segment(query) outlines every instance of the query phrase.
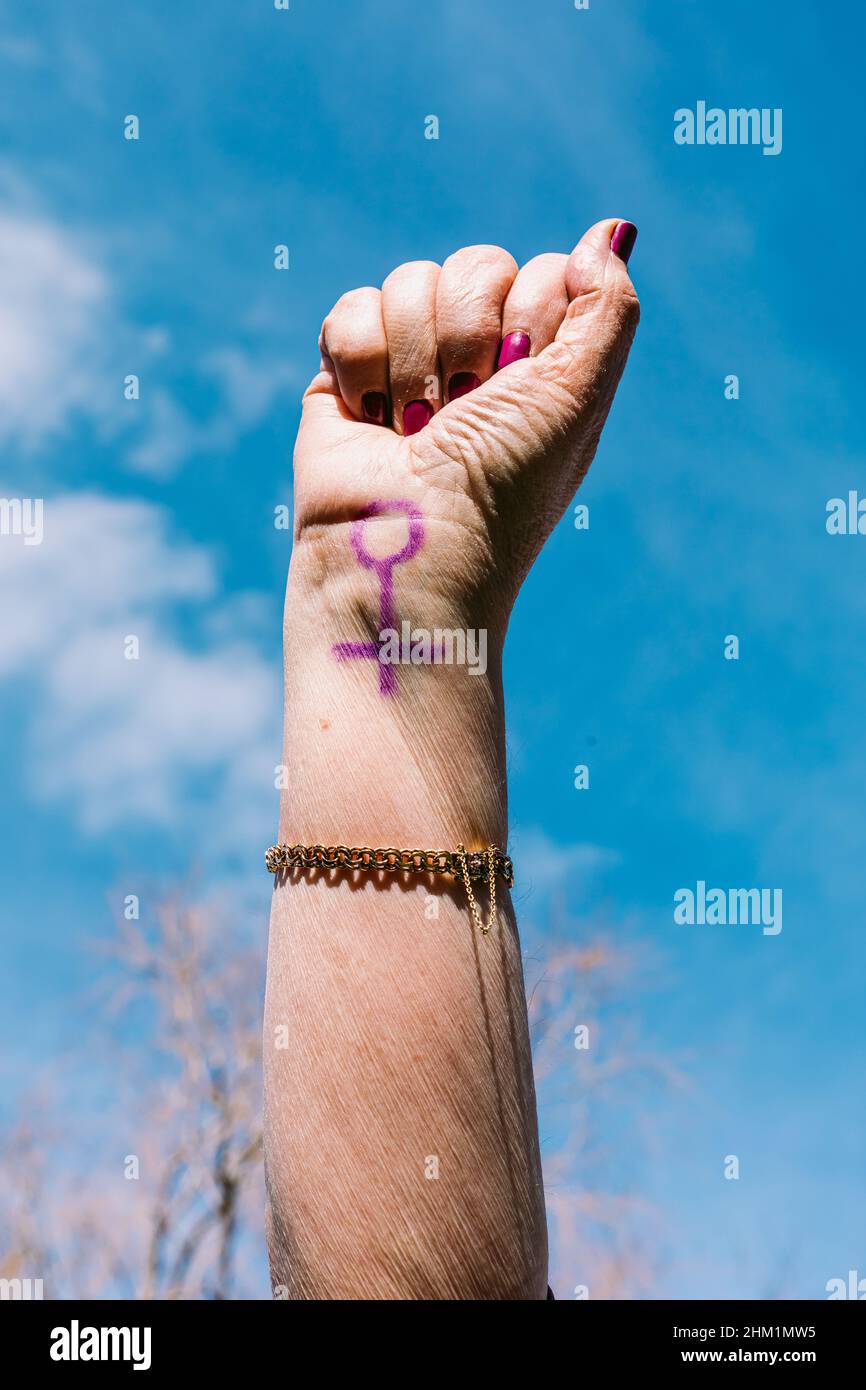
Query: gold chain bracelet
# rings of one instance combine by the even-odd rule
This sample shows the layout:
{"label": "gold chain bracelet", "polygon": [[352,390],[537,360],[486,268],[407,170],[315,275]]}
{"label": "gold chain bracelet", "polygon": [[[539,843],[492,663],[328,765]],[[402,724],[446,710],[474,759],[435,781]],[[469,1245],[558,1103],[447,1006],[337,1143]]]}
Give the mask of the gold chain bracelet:
{"label": "gold chain bracelet", "polygon": [[[291,845],[283,843],[269,847],[265,855],[266,868],[272,873],[294,869],[315,869],[378,872],[408,872],[442,874],[462,878],[465,888],[473,921],[481,933],[486,935],[496,918],[496,873],[500,874],[509,889],[513,884],[513,865],[511,859],[492,844],[485,850],[467,851],[461,843],[455,851],[382,848],[311,845]],[[490,895],[490,915],[486,927],[482,923],[471,883],[487,878]]]}

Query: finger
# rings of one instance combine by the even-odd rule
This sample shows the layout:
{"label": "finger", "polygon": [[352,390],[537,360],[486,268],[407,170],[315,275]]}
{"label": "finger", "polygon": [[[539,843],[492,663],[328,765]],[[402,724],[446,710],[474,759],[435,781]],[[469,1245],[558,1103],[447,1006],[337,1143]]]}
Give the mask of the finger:
{"label": "finger", "polygon": [[512,256],[500,247],[480,245],[460,249],[444,262],[438,281],[436,300],[436,324],[439,358],[446,401],[463,395],[486,381],[494,372],[500,343],[503,305],[517,273],[517,265]]}
{"label": "finger", "polygon": [[637,235],[637,227],[618,218],[601,220],[585,233],[570,256],[566,270],[566,286],[569,302],[565,317],[556,336],[556,341],[563,341],[576,348],[590,349],[597,330],[599,296],[604,301],[610,328],[618,328],[620,318],[632,319],[635,328],[639,311],[637,297],[626,267]]}
{"label": "finger", "polygon": [[640,305],[626,267],[626,257],[631,253],[637,233],[633,224],[613,218],[601,220],[586,232],[570,256],[566,270],[566,287],[569,297],[568,308],[553,343],[538,361],[552,381],[558,379],[573,396],[579,414],[581,402],[587,395],[607,403],[600,417],[600,428],[622,372],[640,316]]}
{"label": "finger", "polygon": [[304,394],[304,401],[309,397],[323,394],[337,396],[341,395],[333,362],[327,354],[321,351],[320,347],[321,356],[320,361],[320,369],[308,386]]}
{"label": "finger", "polygon": [[330,360],[343,399],[355,418],[381,425],[388,424],[388,348],[382,313],[382,292],[370,286],[350,291],[342,296],[324,322],[320,341],[324,359]]}
{"label": "finger", "polygon": [[440,267],[433,262],[419,261],[398,266],[386,279],[382,288],[382,313],[387,343],[393,428],[403,434],[413,434],[426,425],[441,403],[441,389],[439,379],[435,308]]}
{"label": "finger", "polygon": [[498,365],[504,366],[522,356],[535,356],[553,342],[566,313],[569,301],[566,286],[566,268],[570,258],[563,253],[546,253],[535,257],[520,268],[511,288],[503,310],[502,323],[502,345]]}

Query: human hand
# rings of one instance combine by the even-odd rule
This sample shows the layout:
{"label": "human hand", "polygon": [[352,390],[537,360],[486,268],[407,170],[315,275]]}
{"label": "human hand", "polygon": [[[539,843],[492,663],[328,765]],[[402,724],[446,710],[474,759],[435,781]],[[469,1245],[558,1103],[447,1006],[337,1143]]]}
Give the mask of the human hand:
{"label": "human hand", "polygon": [[[307,391],[295,455],[296,523],[295,572],[316,582],[348,580],[352,602],[360,558],[347,533],[351,521],[375,513],[363,530],[368,553],[412,559],[399,573],[404,606],[414,619],[438,597],[443,618],[472,614],[493,625],[507,614],[531,564],[589,467],[626,360],[639,317],[639,304],[626,267],[637,230],[629,223],[607,218],[589,229],[569,256],[553,253],[538,256],[519,269],[508,251],[492,246],[464,247],[439,266],[425,261],[403,264],[388,276],[381,290],[366,287],[345,293],[325,320],[320,341],[323,365]],[[407,539],[407,511],[416,519],[410,543]]]}

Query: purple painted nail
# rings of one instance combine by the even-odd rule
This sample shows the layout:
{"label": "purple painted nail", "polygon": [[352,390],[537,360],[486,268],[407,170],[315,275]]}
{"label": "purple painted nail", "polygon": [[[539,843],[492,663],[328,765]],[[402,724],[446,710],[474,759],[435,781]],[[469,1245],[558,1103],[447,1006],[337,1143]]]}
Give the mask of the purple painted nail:
{"label": "purple painted nail", "polygon": [[412,435],[420,431],[428,424],[434,413],[432,405],[426,400],[416,400],[408,403],[403,409],[403,430],[404,436]]}
{"label": "purple painted nail", "polygon": [[461,372],[453,375],[448,384],[448,400],[454,400],[478,388],[481,384],[480,379],[472,372]]}
{"label": "purple painted nail", "polygon": [[630,222],[622,221],[617,225],[611,238],[610,250],[626,263],[627,263],[634,247],[638,231],[636,225]]}
{"label": "purple painted nail", "polygon": [[374,391],[365,393],[362,399],[362,413],[365,421],[379,425],[385,425],[386,407],[386,399],[383,393]]}
{"label": "purple painted nail", "polygon": [[531,345],[530,336],[524,331],[520,330],[508,334],[502,342],[497,362],[498,369],[504,367],[515,361],[528,357],[530,353]]}

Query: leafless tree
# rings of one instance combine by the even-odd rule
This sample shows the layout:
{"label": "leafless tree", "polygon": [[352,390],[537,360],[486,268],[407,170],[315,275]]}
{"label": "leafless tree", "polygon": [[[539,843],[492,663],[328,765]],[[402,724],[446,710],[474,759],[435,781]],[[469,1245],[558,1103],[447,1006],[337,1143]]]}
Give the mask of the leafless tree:
{"label": "leafless tree", "polygon": [[613,947],[613,934],[573,920],[555,906],[545,927],[543,956],[527,962],[530,1025],[539,1108],[546,1201],[551,1235],[551,1283],[565,1296],[598,1299],[651,1297],[658,1278],[662,1230],[661,1216],[644,1194],[643,1176],[654,1157],[651,1117],[659,1088],[682,1088],[688,1084],[681,1069],[649,1047],[640,1028],[641,966],[650,964],[637,947]]}
{"label": "leafless tree", "polygon": [[28,1122],[12,1126],[0,1151],[4,1198],[0,1216],[2,1268],[43,1277],[47,1297],[209,1298],[262,1297],[268,1294],[264,1255],[260,1099],[260,1019],[264,966],[257,951],[242,948],[212,915],[172,899],[160,906],[151,922],[122,920],[101,980],[104,1026],[96,1035],[102,1055],[85,1057],[89,1067],[109,1074],[112,1104],[107,1114],[79,1113],[54,1083],[54,1108],[28,1097]]}
{"label": "leafless tree", "polygon": [[[265,1251],[260,1100],[262,955],[214,912],[189,905],[180,897],[164,901],[149,920],[122,920],[96,977],[93,1038],[76,1058],[21,1104],[26,1118],[10,1125],[0,1144],[0,1278],[42,1278],[46,1298],[217,1299],[270,1297]],[[643,1295],[651,1288],[657,1235],[652,1211],[635,1194],[612,1188],[606,1138],[615,1146],[608,1117],[618,1113],[617,1136],[630,1104],[646,1112],[646,1087],[660,1077],[680,1085],[680,1077],[647,1054],[608,1006],[628,988],[628,960],[602,943],[588,942],[575,923],[555,923],[541,961],[527,963],[548,1206],[552,1229],[553,1281],[562,1292],[586,1284],[592,1298]],[[574,1047],[579,1027],[587,1028],[588,1046]]]}

